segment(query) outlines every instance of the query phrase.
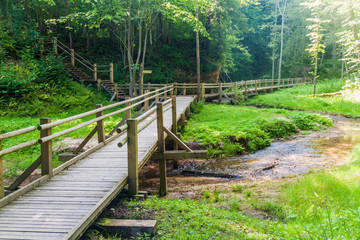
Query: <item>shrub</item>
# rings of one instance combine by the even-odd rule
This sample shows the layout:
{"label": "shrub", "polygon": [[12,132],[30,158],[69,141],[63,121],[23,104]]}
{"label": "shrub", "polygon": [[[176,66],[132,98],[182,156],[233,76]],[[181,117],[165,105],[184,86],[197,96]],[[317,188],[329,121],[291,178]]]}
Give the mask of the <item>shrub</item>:
{"label": "shrub", "polygon": [[2,64],[0,67],[0,91],[2,98],[6,99],[7,98],[11,98],[18,97],[25,93],[30,91],[34,88],[30,86],[31,82],[35,80],[36,76],[36,72],[31,69],[37,66],[36,65],[28,66],[24,64],[20,65],[20,64],[9,63],[11,64]]}

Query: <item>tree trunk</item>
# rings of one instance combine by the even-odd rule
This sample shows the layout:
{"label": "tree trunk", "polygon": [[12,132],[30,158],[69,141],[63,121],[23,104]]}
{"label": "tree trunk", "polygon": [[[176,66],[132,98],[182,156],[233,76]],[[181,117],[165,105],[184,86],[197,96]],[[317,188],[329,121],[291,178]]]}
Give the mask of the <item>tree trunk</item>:
{"label": "tree trunk", "polygon": [[315,97],[316,93],[316,82],[318,67],[318,53],[316,53],[315,64],[314,74],[313,87],[313,94]]}
{"label": "tree trunk", "polygon": [[336,58],[337,60],[336,54],[337,56],[336,52],[337,54],[336,48],[337,46],[336,41],[333,46],[333,51],[332,56],[333,54],[332,58],[333,62],[333,69],[332,78],[336,77],[335,76],[336,64]]}
{"label": "tree trunk", "polygon": [[132,27],[131,26],[131,17],[130,12],[129,10],[128,22],[127,33],[128,47],[127,45],[128,59],[128,63],[130,80],[129,87],[129,93],[130,97],[133,97],[133,92],[134,84],[132,67],[132,56],[131,58],[132,50],[131,31]]}
{"label": "tree trunk", "polygon": [[276,0],[275,5],[275,15],[274,28],[273,35],[274,33],[273,45],[272,62],[272,80],[274,80],[275,74],[275,63],[276,47],[277,31],[277,17],[278,13],[277,15],[278,4],[278,0]]}
{"label": "tree trunk", "polygon": [[279,74],[278,78],[279,82],[278,84],[280,84],[281,75],[282,65],[283,50],[284,36],[284,30],[285,16],[287,4],[287,0],[284,0],[284,7],[283,11],[281,11],[280,4],[278,4],[279,12],[280,13],[282,17],[281,34],[281,42],[280,49],[279,66]]}
{"label": "tree trunk", "polygon": [[[196,31],[196,50],[197,68],[197,90],[198,100],[202,100],[199,98],[201,97],[200,86],[200,54],[199,37],[199,31]],[[199,19],[198,9],[196,9],[196,18]]]}

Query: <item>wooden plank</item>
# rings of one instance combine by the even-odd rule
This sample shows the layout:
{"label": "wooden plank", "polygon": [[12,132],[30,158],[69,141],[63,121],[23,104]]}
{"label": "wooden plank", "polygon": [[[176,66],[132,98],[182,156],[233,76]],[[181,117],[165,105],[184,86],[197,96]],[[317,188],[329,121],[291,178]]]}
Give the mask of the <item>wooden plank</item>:
{"label": "wooden plank", "polygon": [[59,225],[61,226],[51,225],[33,225],[18,223],[17,225],[7,224],[1,224],[0,227],[0,232],[5,231],[19,231],[20,228],[22,230],[20,231],[29,232],[36,232],[43,231],[50,232],[66,233],[70,230],[71,230],[73,226],[67,226]]}
{"label": "wooden plank", "polygon": [[75,239],[83,233],[103,210],[120,192],[126,185],[127,181],[127,179],[123,180],[125,181],[120,182],[110,191],[108,193],[103,199],[94,206],[93,211],[92,211],[82,219],[82,222],[77,225],[73,230],[66,235],[65,239]]}
{"label": "wooden plank", "polygon": [[1,231],[0,233],[0,237],[18,237],[15,239],[23,239],[29,237],[35,237],[38,239],[50,239],[48,238],[61,239],[64,235],[65,234],[60,232],[58,233],[40,232],[29,232],[21,231],[23,232],[9,231]]}

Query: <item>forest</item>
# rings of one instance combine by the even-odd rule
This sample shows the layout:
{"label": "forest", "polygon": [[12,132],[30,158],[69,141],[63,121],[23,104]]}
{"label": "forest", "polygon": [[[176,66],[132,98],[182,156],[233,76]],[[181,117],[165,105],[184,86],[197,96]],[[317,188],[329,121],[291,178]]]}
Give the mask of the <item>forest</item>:
{"label": "forest", "polygon": [[[31,207],[16,192],[46,184],[43,172],[44,138],[50,138],[47,155],[52,162],[46,167],[64,170],[53,175],[66,181],[76,162],[85,163],[81,156],[106,146],[111,141],[119,140],[118,151],[131,137],[118,140],[129,130],[129,120],[139,119],[146,120],[158,109],[159,96],[168,101],[187,101],[188,107],[172,114],[172,140],[163,138],[164,150],[180,142],[180,148],[207,152],[208,159],[182,159],[165,161],[166,194],[163,198],[161,160],[148,158],[138,171],[139,189],[148,197],[140,200],[126,195],[130,185],[99,211],[81,232],[81,239],[124,239],[121,233],[113,233],[104,226],[112,219],[157,220],[157,234],[137,236],[146,239],[360,239],[360,186],[359,182],[360,162],[360,42],[359,38],[360,16],[360,0],[0,0],[0,237],[16,236],[17,229],[12,229],[13,217],[7,215],[7,198],[21,202],[18,217],[30,215]],[[64,230],[57,222],[62,216],[68,226],[84,210],[77,207],[69,212],[60,204],[53,204],[57,220],[46,222],[45,229],[51,229],[55,240]],[[71,193],[82,181],[73,181],[65,192],[55,189],[53,199],[89,197],[89,192]],[[23,237],[34,237],[40,220],[28,219],[22,225],[25,229]],[[107,185],[116,174],[103,183],[91,179],[85,189],[101,192],[96,185]],[[105,159],[103,163],[92,163],[97,167],[103,167],[114,159]],[[98,170],[91,170],[83,176],[95,178]],[[64,153],[75,157],[67,162],[60,159]],[[50,127],[47,133],[42,129],[45,116]],[[42,186],[29,192],[30,197],[46,187]],[[35,206],[41,215],[46,203]],[[74,76],[75,71],[88,73],[80,77]],[[116,92],[108,91],[106,84],[116,88]],[[119,100],[118,86],[123,89]],[[180,120],[173,124],[177,113]]]}
{"label": "forest", "polygon": [[[202,81],[217,81],[220,74],[220,80],[224,82],[264,78],[285,78],[309,76],[314,70],[314,58],[318,59],[318,74],[324,78],[342,77],[351,73],[357,63],[356,54],[358,5],[356,1],[331,1],[271,0],[181,1],[68,1],[45,0],[39,1],[16,1],[2,0],[1,35],[1,58],[2,69],[11,69],[13,63],[10,59],[21,62],[17,67],[23,68],[24,72],[32,68],[32,64],[42,65],[30,60],[39,58],[40,51],[51,50],[51,38],[56,37],[88,60],[95,61],[99,64],[115,63],[115,79],[120,82],[138,81],[136,71],[131,66],[144,66],[155,73],[149,77],[144,80],[154,83],[179,82],[190,82],[196,80],[196,37],[198,33]],[[37,74],[44,75],[47,69],[40,69]],[[29,80],[34,77],[29,73],[25,76]]]}

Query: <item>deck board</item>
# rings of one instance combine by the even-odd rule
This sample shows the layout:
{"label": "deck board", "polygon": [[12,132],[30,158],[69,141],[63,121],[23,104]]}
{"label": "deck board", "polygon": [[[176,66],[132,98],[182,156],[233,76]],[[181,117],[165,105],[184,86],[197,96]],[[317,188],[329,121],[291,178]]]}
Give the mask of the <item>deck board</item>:
{"label": "deck board", "polygon": [[[87,228],[99,213],[105,207],[102,203],[106,200],[110,201],[125,185],[127,178],[127,144],[120,148],[116,145],[119,141],[115,140],[89,155],[52,178],[52,179],[44,183],[0,209],[0,239],[68,239],[76,238],[83,230]],[[150,153],[157,146],[157,122],[153,120],[143,131],[138,134],[138,144],[139,148],[138,157],[139,166],[145,162]],[[177,120],[182,114],[194,99],[192,96],[179,96],[177,99]],[[164,126],[170,129],[172,123],[171,110],[164,112]],[[139,124],[138,129],[150,122],[155,113]]]}

